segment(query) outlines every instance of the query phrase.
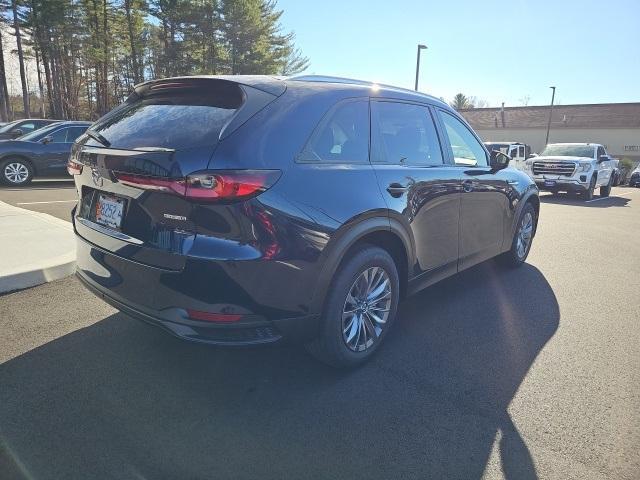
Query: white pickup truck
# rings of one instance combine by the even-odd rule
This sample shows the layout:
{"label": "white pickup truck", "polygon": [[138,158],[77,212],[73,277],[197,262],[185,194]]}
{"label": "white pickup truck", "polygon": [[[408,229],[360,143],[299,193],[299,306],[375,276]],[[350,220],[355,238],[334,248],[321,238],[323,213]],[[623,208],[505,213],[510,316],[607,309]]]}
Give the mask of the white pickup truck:
{"label": "white pickup truck", "polygon": [[540,155],[525,162],[528,171],[540,189],[556,193],[560,191],[581,194],[586,201],[593,198],[595,189],[600,187],[600,196],[604,197],[609,196],[614,179],[612,174],[614,165],[612,159],[607,153],[603,145],[590,143],[559,143],[547,145]]}
{"label": "white pickup truck", "polygon": [[508,165],[522,171],[526,171],[526,166],[525,164],[526,160],[532,157],[531,147],[529,145],[519,142],[513,142],[509,141],[499,142],[490,141],[484,143],[490,153],[493,150],[498,150],[512,158]]}

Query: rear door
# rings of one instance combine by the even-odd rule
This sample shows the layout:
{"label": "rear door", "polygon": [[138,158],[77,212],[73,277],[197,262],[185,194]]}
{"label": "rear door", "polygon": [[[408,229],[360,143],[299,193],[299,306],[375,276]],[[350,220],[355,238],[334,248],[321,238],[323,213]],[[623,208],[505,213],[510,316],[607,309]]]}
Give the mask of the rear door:
{"label": "rear door", "polygon": [[445,144],[454,164],[461,175],[462,191],[460,207],[459,268],[461,270],[494,256],[501,252],[506,222],[510,215],[509,196],[513,186],[509,184],[510,176],[515,172],[504,169],[494,173],[490,167],[488,154],[482,143],[466,124],[450,112],[439,110],[439,115],[446,139]]}
{"label": "rear door", "polygon": [[459,217],[460,206],[459,173],[456,168],[445,163],[431,107],[425,105],[382,99],[371,99],[371,114],[372,132],[371,159],[382,192],[392,216],[405,225],[406,230],[412,234],[416,256],[416,265],[409,265],[409,277],[419,277],[417,288],[456,272],[458,255]]}
{"label": "rear door", "polygon": [[511,145],[508,154],[511,158],[510,166],[519,170],[525,171],[525,150],[524,145]]}

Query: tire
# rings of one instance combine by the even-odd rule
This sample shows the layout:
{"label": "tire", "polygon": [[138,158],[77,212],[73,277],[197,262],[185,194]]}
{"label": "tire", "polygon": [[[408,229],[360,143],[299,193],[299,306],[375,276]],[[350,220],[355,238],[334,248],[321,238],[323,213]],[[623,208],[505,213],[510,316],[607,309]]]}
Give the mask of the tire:
{"label": "tire", "polygon": [[[378,247],[365,246],[343,263],[332,279],[323,310],[320,329],[318,337],[306,345],[307,350],[316,358],[324,363],[337,368],[352,368],[365,362],[376,352],[394,323],[399,299],[399,280],[396,265],[388,252]],[[365,290],[367,277],[373,273],[373,286],[370,295],[386,285],[376,298],[380,298],[379,302],[368,302],[368,305],[361,304],[359,308],[348,299],[356,297],[365,298],[357,290]],[[348,310],[356,312],[344,314]],[[384,322],[377,322],[376,317]]]}
{"label": "tire", "polygon": [[595,176],[592,176],[589,187],[582,195],[583,195],[585,201],[593,200],[596,182],[596,180]]}
{"label": "tire", "polygon": [[600,187],[600,197],[607,197],[610,195],[613,182],[613,178],[611,176],[610,179],[607,185],[605,186]]}
{"label": "tire", "polygon": [[[527,203],[524,207],[518,219],[517,225],[510,249],[499,256],[498,259],[502,264],[508,267],[515,268],[521,266],[525,261],[530,251],[537,224],[537,217],[535,209],[531,203]],[[523,249],[520,248],[525,241],[527,235],[528,239],[524,245]],[[522,233],[528,231],[528,234],[523,237]]]}
{"label": "tire", "polygon": [[20,158],[9,158],[0,162],[0,182],[6,185],[15,186],[24,186],[28,184],[32,181],[34,173],[32,165],[27,161]]}

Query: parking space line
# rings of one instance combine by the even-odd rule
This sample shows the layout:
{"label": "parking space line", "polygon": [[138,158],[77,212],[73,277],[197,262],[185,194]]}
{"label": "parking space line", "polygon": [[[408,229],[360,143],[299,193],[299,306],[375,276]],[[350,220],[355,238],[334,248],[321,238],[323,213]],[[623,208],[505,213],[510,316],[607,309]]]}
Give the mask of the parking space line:
{"label": "parking space line", "polygon": [[605,197],[601,197],[596,199],[586,201],[585,203],[589,203],[602,200],[611,199],[620,197],[628,195],[633,192],[626,192],[618,194],[617,194],[614,196]]}
{"label": "parking space line", "polygon": [[15,204],[17,205],[30,205],[41,204],[58,203],[62,203],[77,202],[77,198],[72,200],[67,200],[47,201],[27,202],[21,202]]}

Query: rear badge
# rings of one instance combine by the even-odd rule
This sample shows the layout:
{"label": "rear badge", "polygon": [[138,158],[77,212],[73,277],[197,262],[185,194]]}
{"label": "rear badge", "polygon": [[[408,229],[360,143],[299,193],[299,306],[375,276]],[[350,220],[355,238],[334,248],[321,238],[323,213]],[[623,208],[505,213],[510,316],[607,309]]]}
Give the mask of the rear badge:
{"label": "rear badge", "polygon": [[176,215],[164,213],[163,216],[165,218],[173,220],[186,221],[188,217],[180,215]]}

